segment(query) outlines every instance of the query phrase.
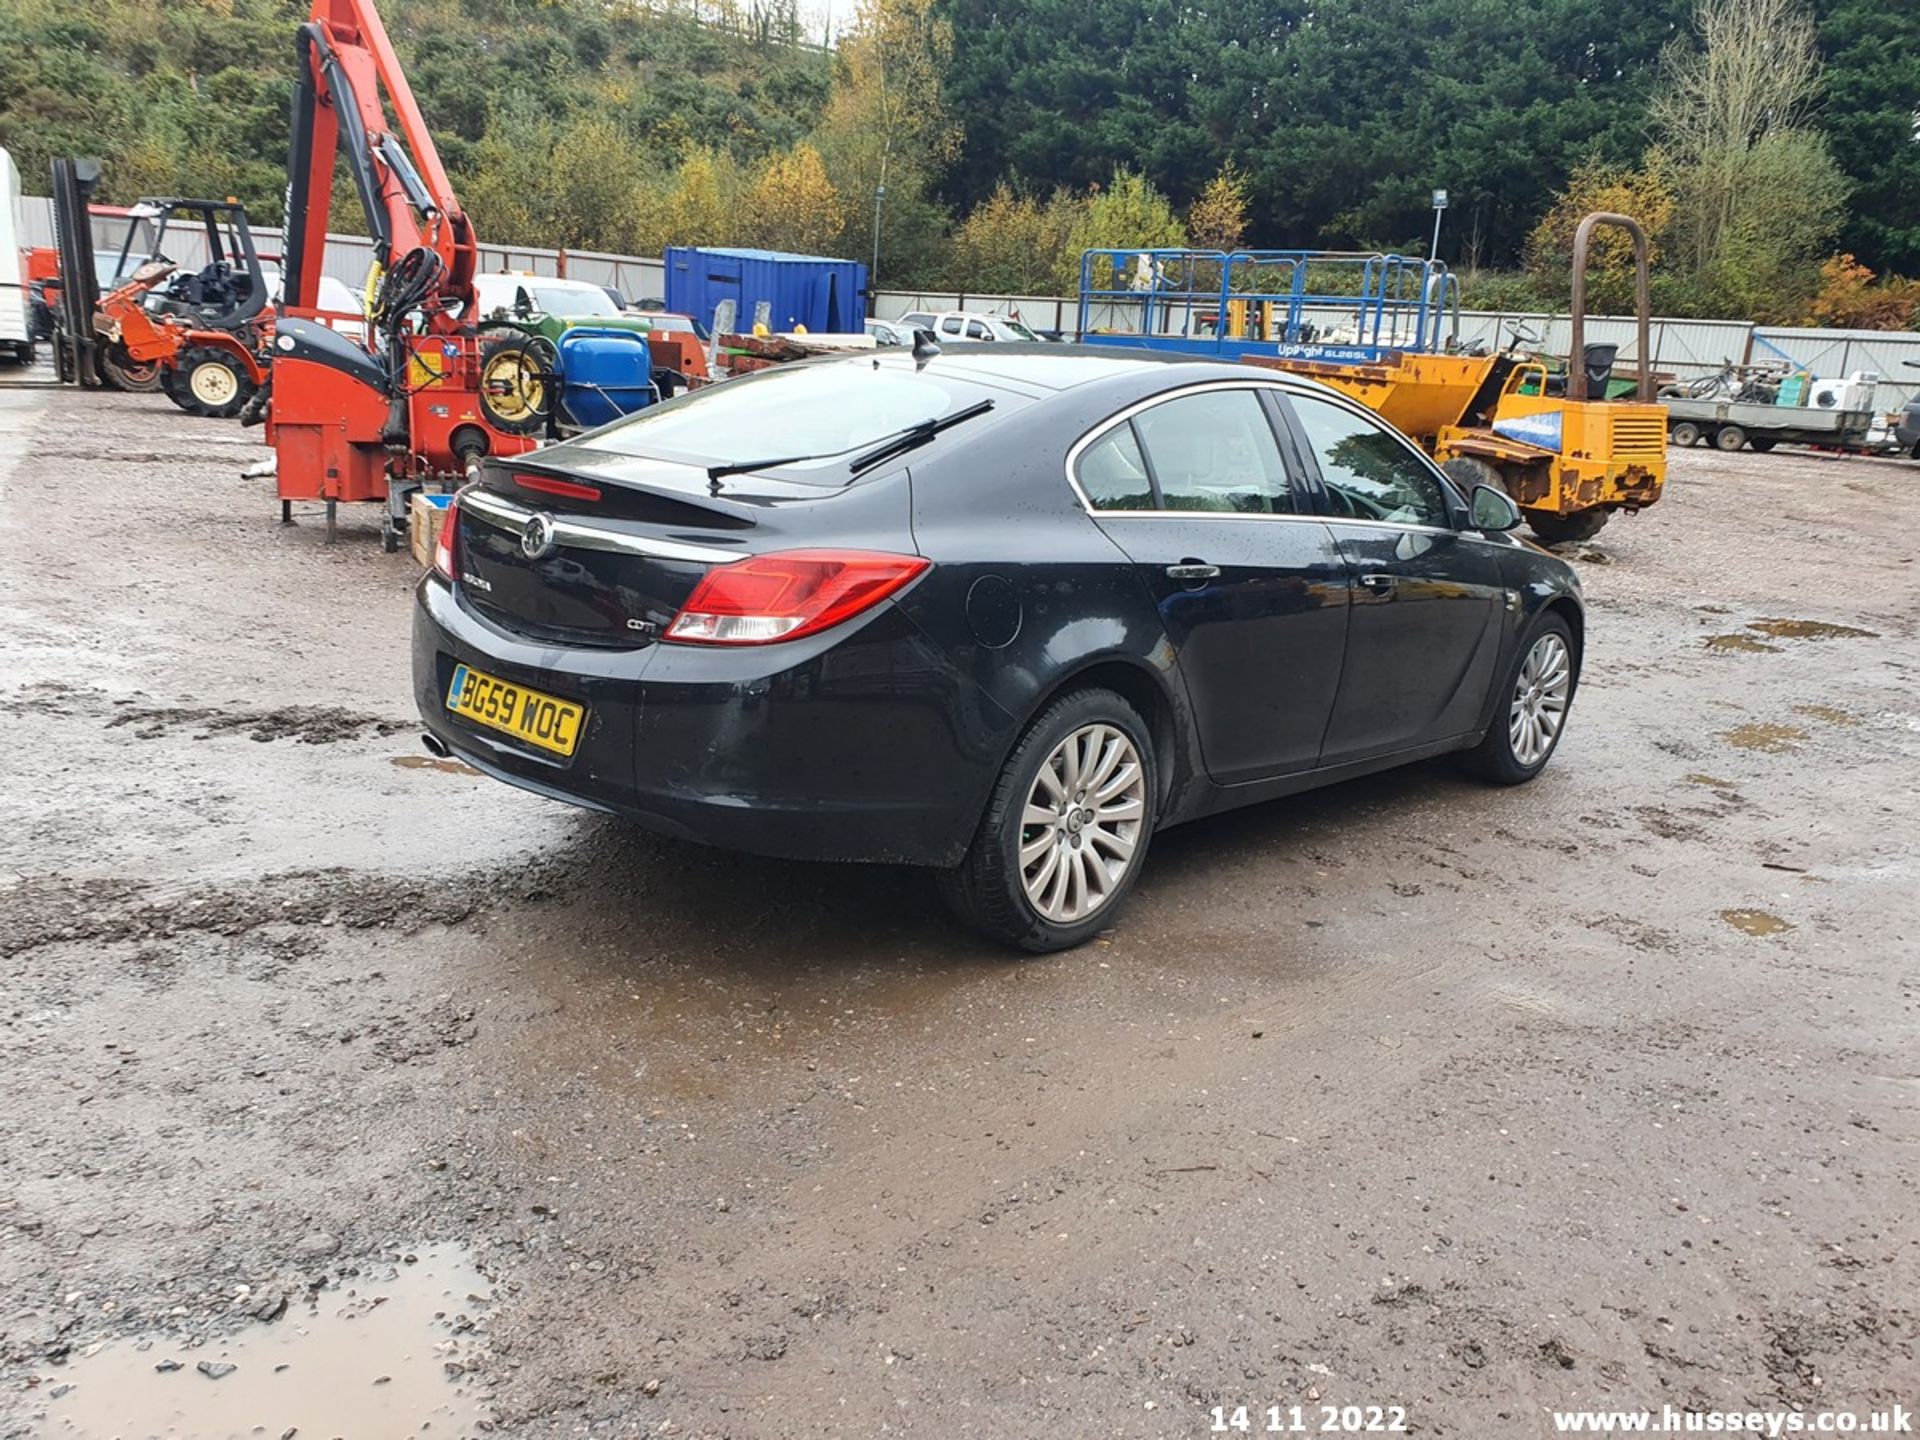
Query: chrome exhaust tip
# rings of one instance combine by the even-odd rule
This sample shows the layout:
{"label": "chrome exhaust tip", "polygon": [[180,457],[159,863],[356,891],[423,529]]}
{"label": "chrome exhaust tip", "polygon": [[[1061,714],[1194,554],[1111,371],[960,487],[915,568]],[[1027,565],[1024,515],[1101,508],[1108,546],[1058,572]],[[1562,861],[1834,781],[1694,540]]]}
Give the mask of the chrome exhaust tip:
{"label": "chrome exhaust tip", "polygon": [[450,757],[451,752],[448,746],[436,735],[431,732],[423,732],[421,736],[423,747],[431,754],[437,758],[445,759]]}

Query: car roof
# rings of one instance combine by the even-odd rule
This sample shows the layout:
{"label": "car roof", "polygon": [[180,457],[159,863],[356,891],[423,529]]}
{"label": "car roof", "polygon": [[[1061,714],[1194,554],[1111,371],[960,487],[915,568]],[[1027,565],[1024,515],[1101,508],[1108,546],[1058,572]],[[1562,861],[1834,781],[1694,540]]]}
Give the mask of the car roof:
{"label": "car roof", "polygon": [[[1180,368],[1191,379],[1253,379],[1297,381],[1302,378],[1193,356],[1125,347],[1077,344],[1013,342],[989,346],[956,346],[925,362],[928,367],[988,386],[1010,382],[1035,391],[1062,391],[1095,382]],[[870,351],[828,363],[874,364]]]}
{"label": "car roof", "polygon": [[594,283],[553,276],[523,274],[511,272],[487,272],[474,275],[474,285],[504,288],[508,285],[536,285],[542,288],[555,288],[582,293],[605,294],[607,287]]}

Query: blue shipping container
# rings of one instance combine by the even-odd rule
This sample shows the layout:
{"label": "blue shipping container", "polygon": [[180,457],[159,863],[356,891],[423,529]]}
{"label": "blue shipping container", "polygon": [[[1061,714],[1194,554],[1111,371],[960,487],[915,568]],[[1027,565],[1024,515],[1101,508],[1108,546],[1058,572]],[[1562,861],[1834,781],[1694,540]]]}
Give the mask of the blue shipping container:
{"label": "blue shipping container", "polygon": [[732,298],[737,305],[736,331],[751,331],[760,303],[767,303],[769,328],[777,333],[803,327],[813,333],[858,333],[863,329],[867,310],[867,267],[855,261],[753,249],[693,247],[669,247],[664,254],[666,310],[689,315],[710,326],[720,300]]}

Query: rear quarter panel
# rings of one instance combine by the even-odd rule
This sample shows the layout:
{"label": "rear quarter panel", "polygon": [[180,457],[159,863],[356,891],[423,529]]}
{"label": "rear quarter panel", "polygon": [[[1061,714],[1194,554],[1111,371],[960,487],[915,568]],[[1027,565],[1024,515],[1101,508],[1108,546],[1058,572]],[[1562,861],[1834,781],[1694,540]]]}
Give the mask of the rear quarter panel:
{"label": "rear quarter panel", "polygon": [[1126,401],[1071,391],[1034,405],[970,443],[916,459],[911,468],[915,544],[935,567],[901,604],[994,710],[998,721],[990,733],[993,772],[1041,708],[1079,675],[1103,664],[1123,663],[1151,682],[1164,700],[1173,743],[1163,777],[1163,822],[1182,817],[1199,769],[1185,695],[1157,608],[1124,554],[1089,518],[1065,478],[1064,457],[1074,440]]}

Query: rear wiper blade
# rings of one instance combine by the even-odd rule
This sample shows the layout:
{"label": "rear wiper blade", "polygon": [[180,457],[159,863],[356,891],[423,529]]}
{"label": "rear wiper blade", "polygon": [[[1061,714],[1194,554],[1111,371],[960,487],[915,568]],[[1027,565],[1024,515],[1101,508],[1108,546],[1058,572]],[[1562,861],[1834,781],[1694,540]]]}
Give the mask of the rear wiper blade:
{"label": "rear wiper blade", "polygon": [[[916,445],[950,427],[993,409],[994,401],[988,398],[948,415],[921,422],[897,432],[852,459],[849,469],[855,474],[904,449]],[[840,452],[827,452],[823,454],[804,454],[753,460],[721,463],[707,467],[708,480],[715,481],[727,476],[816,460],[829,459]]]}
{"label": "rear wiper blade", "polygon": [[767,468],[771,468],[829,457],[808,454],[723,463],[707,467],[707,472],[711,482],[728,476]]}
{"label": "rear wiper blade", "polygon": [[950,414],[918,423],[897,433],[857,456],[850,463],[850,472],[856,475],[873,465],[927,441],[945,430],[991,410],[996,402],[990,399],[984,399]]}

